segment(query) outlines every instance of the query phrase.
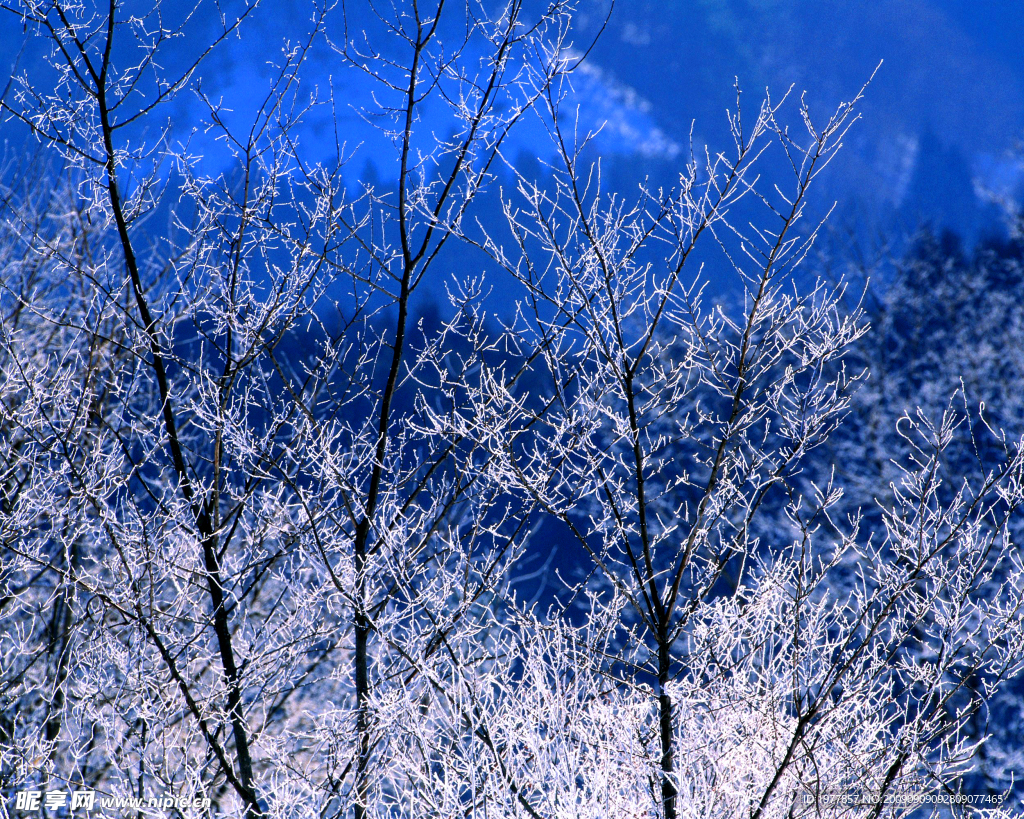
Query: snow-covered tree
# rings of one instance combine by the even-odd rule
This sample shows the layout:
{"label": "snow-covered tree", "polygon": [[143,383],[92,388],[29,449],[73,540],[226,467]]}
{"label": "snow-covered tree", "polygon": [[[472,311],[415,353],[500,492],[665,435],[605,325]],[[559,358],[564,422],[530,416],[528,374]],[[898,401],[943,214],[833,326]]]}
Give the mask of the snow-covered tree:
{"label": "snow-covered tree", "polygon": [[[258,5],[195,11],[164,5],[0,1],[27,33],[26,61],[0,103],[6,125],[26,129],[44,158],[4,175],[0,356],[1,487],[0,777],[5,791],[90,789],[113,798],[205,795],[210,806],[177,808],[184,815],[478,817],[895,816],[910,813],[900,788],[947,789],[973,752],[968,720],[1021,659],[1022,567],[1007,532],[1021,497],[1021,450],[1003,437],[976,479],[946,486],[939,466],[962,430],[953,415],[909,427],[897,483],[867,537],[853,519],[836,520],[840,487],[803,480],[800,469],[843,420],[862,372],[843,363],[866,327],[861,313],[842,310],[844,287],[814,283],[802,265],[816,234],[801,222],[809,189],[854,120],[857,97],[818,127],[803,103],[767,100],[750,121],[735,113],[731,153],[690,157],[675,191],[640,191],[635,200],[604,194],[566,100],[581,45],[569,42],[572,3],[407,2],[290,8],[291,38],[270,62],[251,110],[210,91],[205,66],[261,20]],[[570,605],[540,613],[516,601],[514,566],[553,520],[575,540],[589,572]],[[352,178],[333,72],[374,85],[361,114],[378,128],[395,173],[373,184]],[[508,134],[534,116],[547,126],[551,175],[539,183],[511,165]],[[436,321],[413,321],[415,294],[442,280],[449,300]],[[510,278],[516,302],[491,309],[484,274]],[[479,276],[445,278],[452,251],[479,259]],[[766,149],[792,170],[790,180],[759,178]],[[303,147],[310,133],[337,133],[332,159]],[[733,285],[708,296],[707,278],[730,273]],[[499,181],[511,178],[515,189],[493,206]]]}
{"label": "snow-covered tree", "polygon": [[[376,9],[313,6],[268,68],[263,95],[247,115],[205,92],[203,65],[259,15],[255,5],[193,10],[160,5],[46,2],[4,4],[5,19],[24,25],[33,56],[1,104],[9,128],[20,122],[45,149],[60,195],[8,196],[3,284],[5,636],[3,766],[7,786],[79,786],[113,796],[208,795],[216,812],[241,815],[363,815],[403,803],[416,777],[427,777],[441,762],[405,735],[417,722],[396,702],[404,698],[433,725],[434,689],[448,690],[488,656],[481,618],[523,546],[527,507],[509,505],[499,484],[481,480],[489,456],[472,437],[438,437],[416,419],[427,406],[462,405],[461,385],[486,351],[473,287],[453,294],[449,320],[428,336],[410,319],[413,294],[438,273],[438,260],[490,172],[508,134],[547,86],[569,69],[562,52],[571,4],[488,6],[414,3]],[[323,108],[304,74],[312,55],[344,72],[364,72],[376,86],[370,115],[393,146],[398,181],[375,188],[348,185],[342,144],[333,163],[308,161],[298,148],[305,120]],[[184,134],[172,114],[187,96],[199,120]],[[444,341],[457,327],[469,341],[456,356]],[[442,117],[441,136],[421,123],[427,117]],[[195,39],[214,27],[210,45]],[[366,30],[349,30],[356,13]]]}
{"label": "snow-covered tree", "polygon": [[[831,475],[844,487],[843,512],[864,511],[866,521],[879,518],[881,507],[892,503],[892,481],[898,477],[897,464],[911,454],[903,419],[925,418],[933,424],[949,413],[960,430],[945,449],[938,469],[947,489],[996,466],[1004,455],[1004,437],[1017,438],[1024,429],[1020,356],[1024,318],[1021,296],[1024,279],[1019,241],[994,238],[983,240],[971,251],[965,250],[959,238],[947,231],[936,235],[928,225],[921,229],[901,259],[887,262],[892,269],[875,276],[863,300],[873,329],[853,350],[854,361],[871,373],[853,399],[849,417],[825,447],[815,453],[804,477]],[[1001,793],[1018,786],[1024,773],[1018,738],[1021,722],[1019,677],[983,701],[982,707],[973,715],[970,731],[977,740],[992,735],[992,739],[980,746],[967,781],[971,789]],[[979,680],[969,681],[962,697],[975,696]],[[1014,539],[1019,543],[1020,519],[1011,523]]]}
{"label": "snow-covered tree", "polygon": [[[644,191],[637,203],[602,195],[594,169],[585,167],[552,108],[550,123],[561,161],[553,191],[519,180],[526,208],[511,200],[505,211],[517,241],[514,252],[492,237],[482,246],[528,290],[508,331],[544,352],[536,360],[548,387],[526,400],[496,376],[482,381],[476,407],[457,421],[437,415],[437,429],[486,429],[489,449],[503,452],[503,480],[566,527],[590,559],[594,580],[590,619],[573,637],[606,682],[601,698],[631,727],[605,767],[583,766],[570,781],[571,802],[598,800],[582,814],[602,815],[608,775],[643,816],[893,816],[910,811],[899,793],[953,792],[975,749],[970,719],[1021,661],[1021,562],[1008,534],[1020,498],[1020,446],[996,432],[981,467],[948,486],[945,462],[954,446],[980,447],[955,411],[891,419],[905,443],[893,462],[892,488],[869,499],[883,504],[862,532],[860,511],[842,506],[842,489],[827,472],[804,475],[809,453],[827,440],[847,413],[861,369],[847,367],[853,344],[867,329],[861,311],[846,308],[843,285],[810,284],[800,266],[816,232],[798,230],[808,188],[851,124],[852,103],[818,128],[802,105],[803,134],[785,127],[783,107],[768,100],[751,124],[733,120],[734,152],[691,163],[674,193]],[[557,720],[566,730],[552,746],[604,747],[610,735],[589,691],[576,717]],[[707,278],[692,264],[708,243],[722,253],[743,295],[731,305],[703,297]],[[750,169],[772,136],[793,170],[792,184],[758,189]],[[581,666],[574,652],[549,651],[551,681],[573,674],[562,665]],[[554,816],[565,794],[540,787],[537,799]],[[536,780],[557,763],[530,752]],[[535,721],[550,727],[544,704]]]}

